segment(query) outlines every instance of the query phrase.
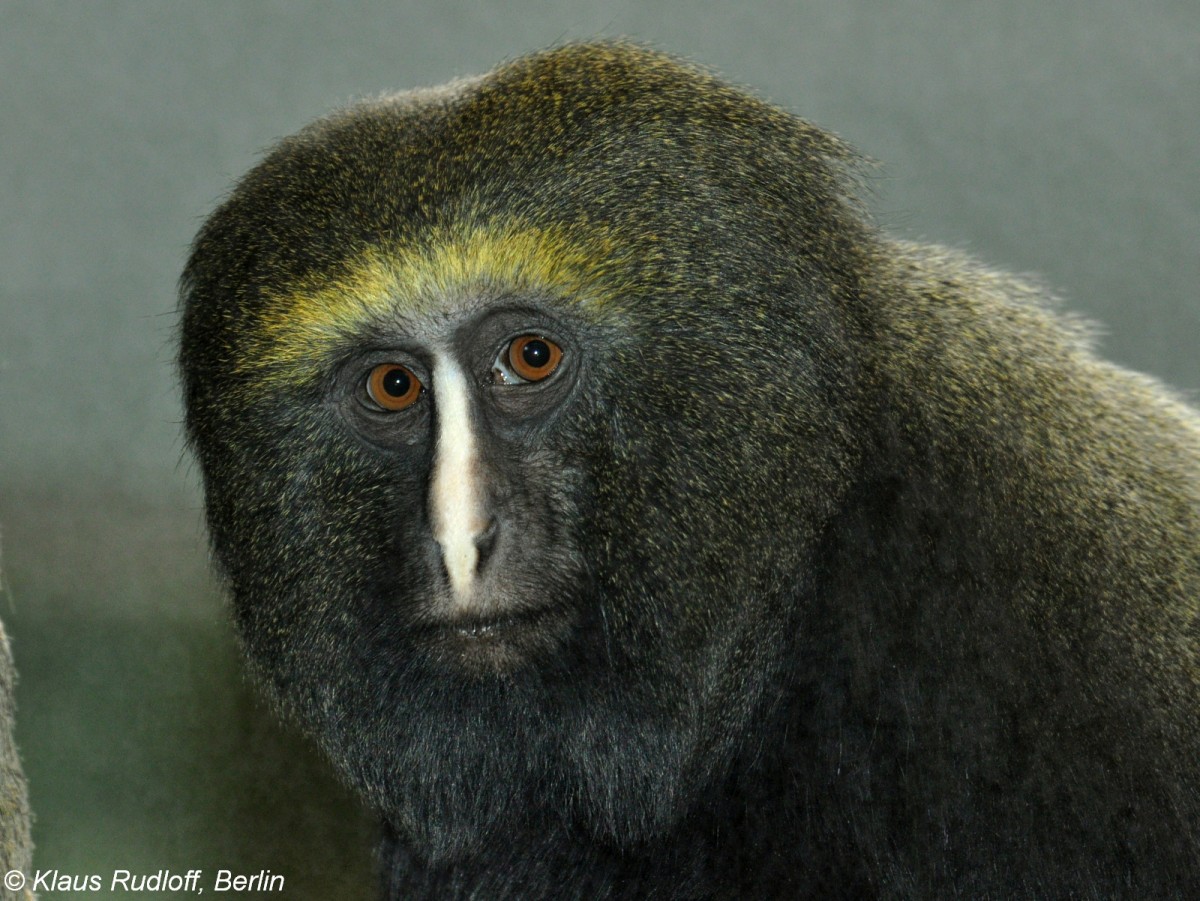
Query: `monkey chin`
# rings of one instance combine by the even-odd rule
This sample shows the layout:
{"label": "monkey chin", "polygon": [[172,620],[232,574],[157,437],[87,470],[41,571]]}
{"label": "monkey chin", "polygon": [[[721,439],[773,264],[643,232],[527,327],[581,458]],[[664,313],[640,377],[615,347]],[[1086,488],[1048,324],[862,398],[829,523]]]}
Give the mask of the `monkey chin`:
{"label": "monkey chin", "polygon": [[508,675],[558,656],[567,644],[574,627],[573,618],[561,608],[549,606],[497,615],[462,615],[447,619],[431,627],[427,645],[441,663],[467,675],[482,678],[500,675]]}

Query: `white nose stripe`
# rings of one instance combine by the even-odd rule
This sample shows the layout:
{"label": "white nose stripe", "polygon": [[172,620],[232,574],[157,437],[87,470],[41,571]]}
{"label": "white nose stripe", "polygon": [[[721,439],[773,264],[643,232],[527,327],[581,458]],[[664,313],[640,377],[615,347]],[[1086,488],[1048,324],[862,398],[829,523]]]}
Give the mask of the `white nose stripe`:
{"label": "white nose stripe", "polygon": [[462,601],[470,595],[478,561],[476,539],[486,525],[479,489],[480,474],[471,419],[467,379],[457,363],[447,354],[438,354],[435,358],[432,389],[437,420],[437,431],[430,497],[430,514],[434,536],[441,547],[443,559],[455,595]]}

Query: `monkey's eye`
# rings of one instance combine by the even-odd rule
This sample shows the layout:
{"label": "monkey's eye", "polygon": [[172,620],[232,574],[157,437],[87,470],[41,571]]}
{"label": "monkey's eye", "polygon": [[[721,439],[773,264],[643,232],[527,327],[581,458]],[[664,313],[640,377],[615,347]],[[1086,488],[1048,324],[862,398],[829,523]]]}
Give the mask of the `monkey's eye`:
{"label": "monkey's eye", "polygon": [[386,411],[400,411],[412,406],[421,395],[423,387],[419,379],[405,366],[394,363],[384,363],[374,367],[367,377],[366,386],[367,395],[377,406]]}
{"label": "monkey's eye", "polygon": [[556,370],[562,359],[563,353],[561,348],[554,342],[544,337],[536,335],[524,335],[513,339],[507,346],[501,349],[493,366],[493,375],[496,382],[507,384],[542,381],[551,375]]}

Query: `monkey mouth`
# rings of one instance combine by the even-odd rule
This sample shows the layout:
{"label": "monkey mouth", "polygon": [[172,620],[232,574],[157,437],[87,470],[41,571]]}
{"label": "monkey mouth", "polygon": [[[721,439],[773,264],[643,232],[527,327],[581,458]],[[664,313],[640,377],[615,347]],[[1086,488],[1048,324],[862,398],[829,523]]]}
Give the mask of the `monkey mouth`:
{"label": "monkey mouth", "polygon": [[534,609],[509,611],[501,615],[461,616],[446,620],[434,626],[430,648],[442,659],[477,674],[510,672],[559,652],[571,634],[573,619],[561,606],[541,606]]}
{"label": "monkey mouth", "polygon": [[460,638],[473,641],[500,640],[516,637],[520,633],[538,629],[555,616],[555,609],[550,606],[523,611],[519,611],[500,616],[459,618],[447,624],[447,628]]}

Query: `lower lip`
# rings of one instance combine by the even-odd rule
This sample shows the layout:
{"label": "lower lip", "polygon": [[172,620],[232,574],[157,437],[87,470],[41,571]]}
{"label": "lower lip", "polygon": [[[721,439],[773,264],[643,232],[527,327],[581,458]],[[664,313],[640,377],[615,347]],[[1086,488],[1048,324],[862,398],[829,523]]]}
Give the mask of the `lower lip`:
{"label": "lower lip", "polygon": [[454,661],[457,666],[481,673],[501,673],[514,671],[547,655],[554,655],[569,637],[572,619],[560,609],[547,608],[510,617],[480,622],[446,623],[436,630],[441,636],[430,649],[437,648],[442,659]]}
{"label": "lower lip", "polygon": [[464,639],[481,641],[513,638],[521,634],[537,628],[553,616],[552,609],[542,609],[493,620],[453,624],[449,626],[455,635]]}

